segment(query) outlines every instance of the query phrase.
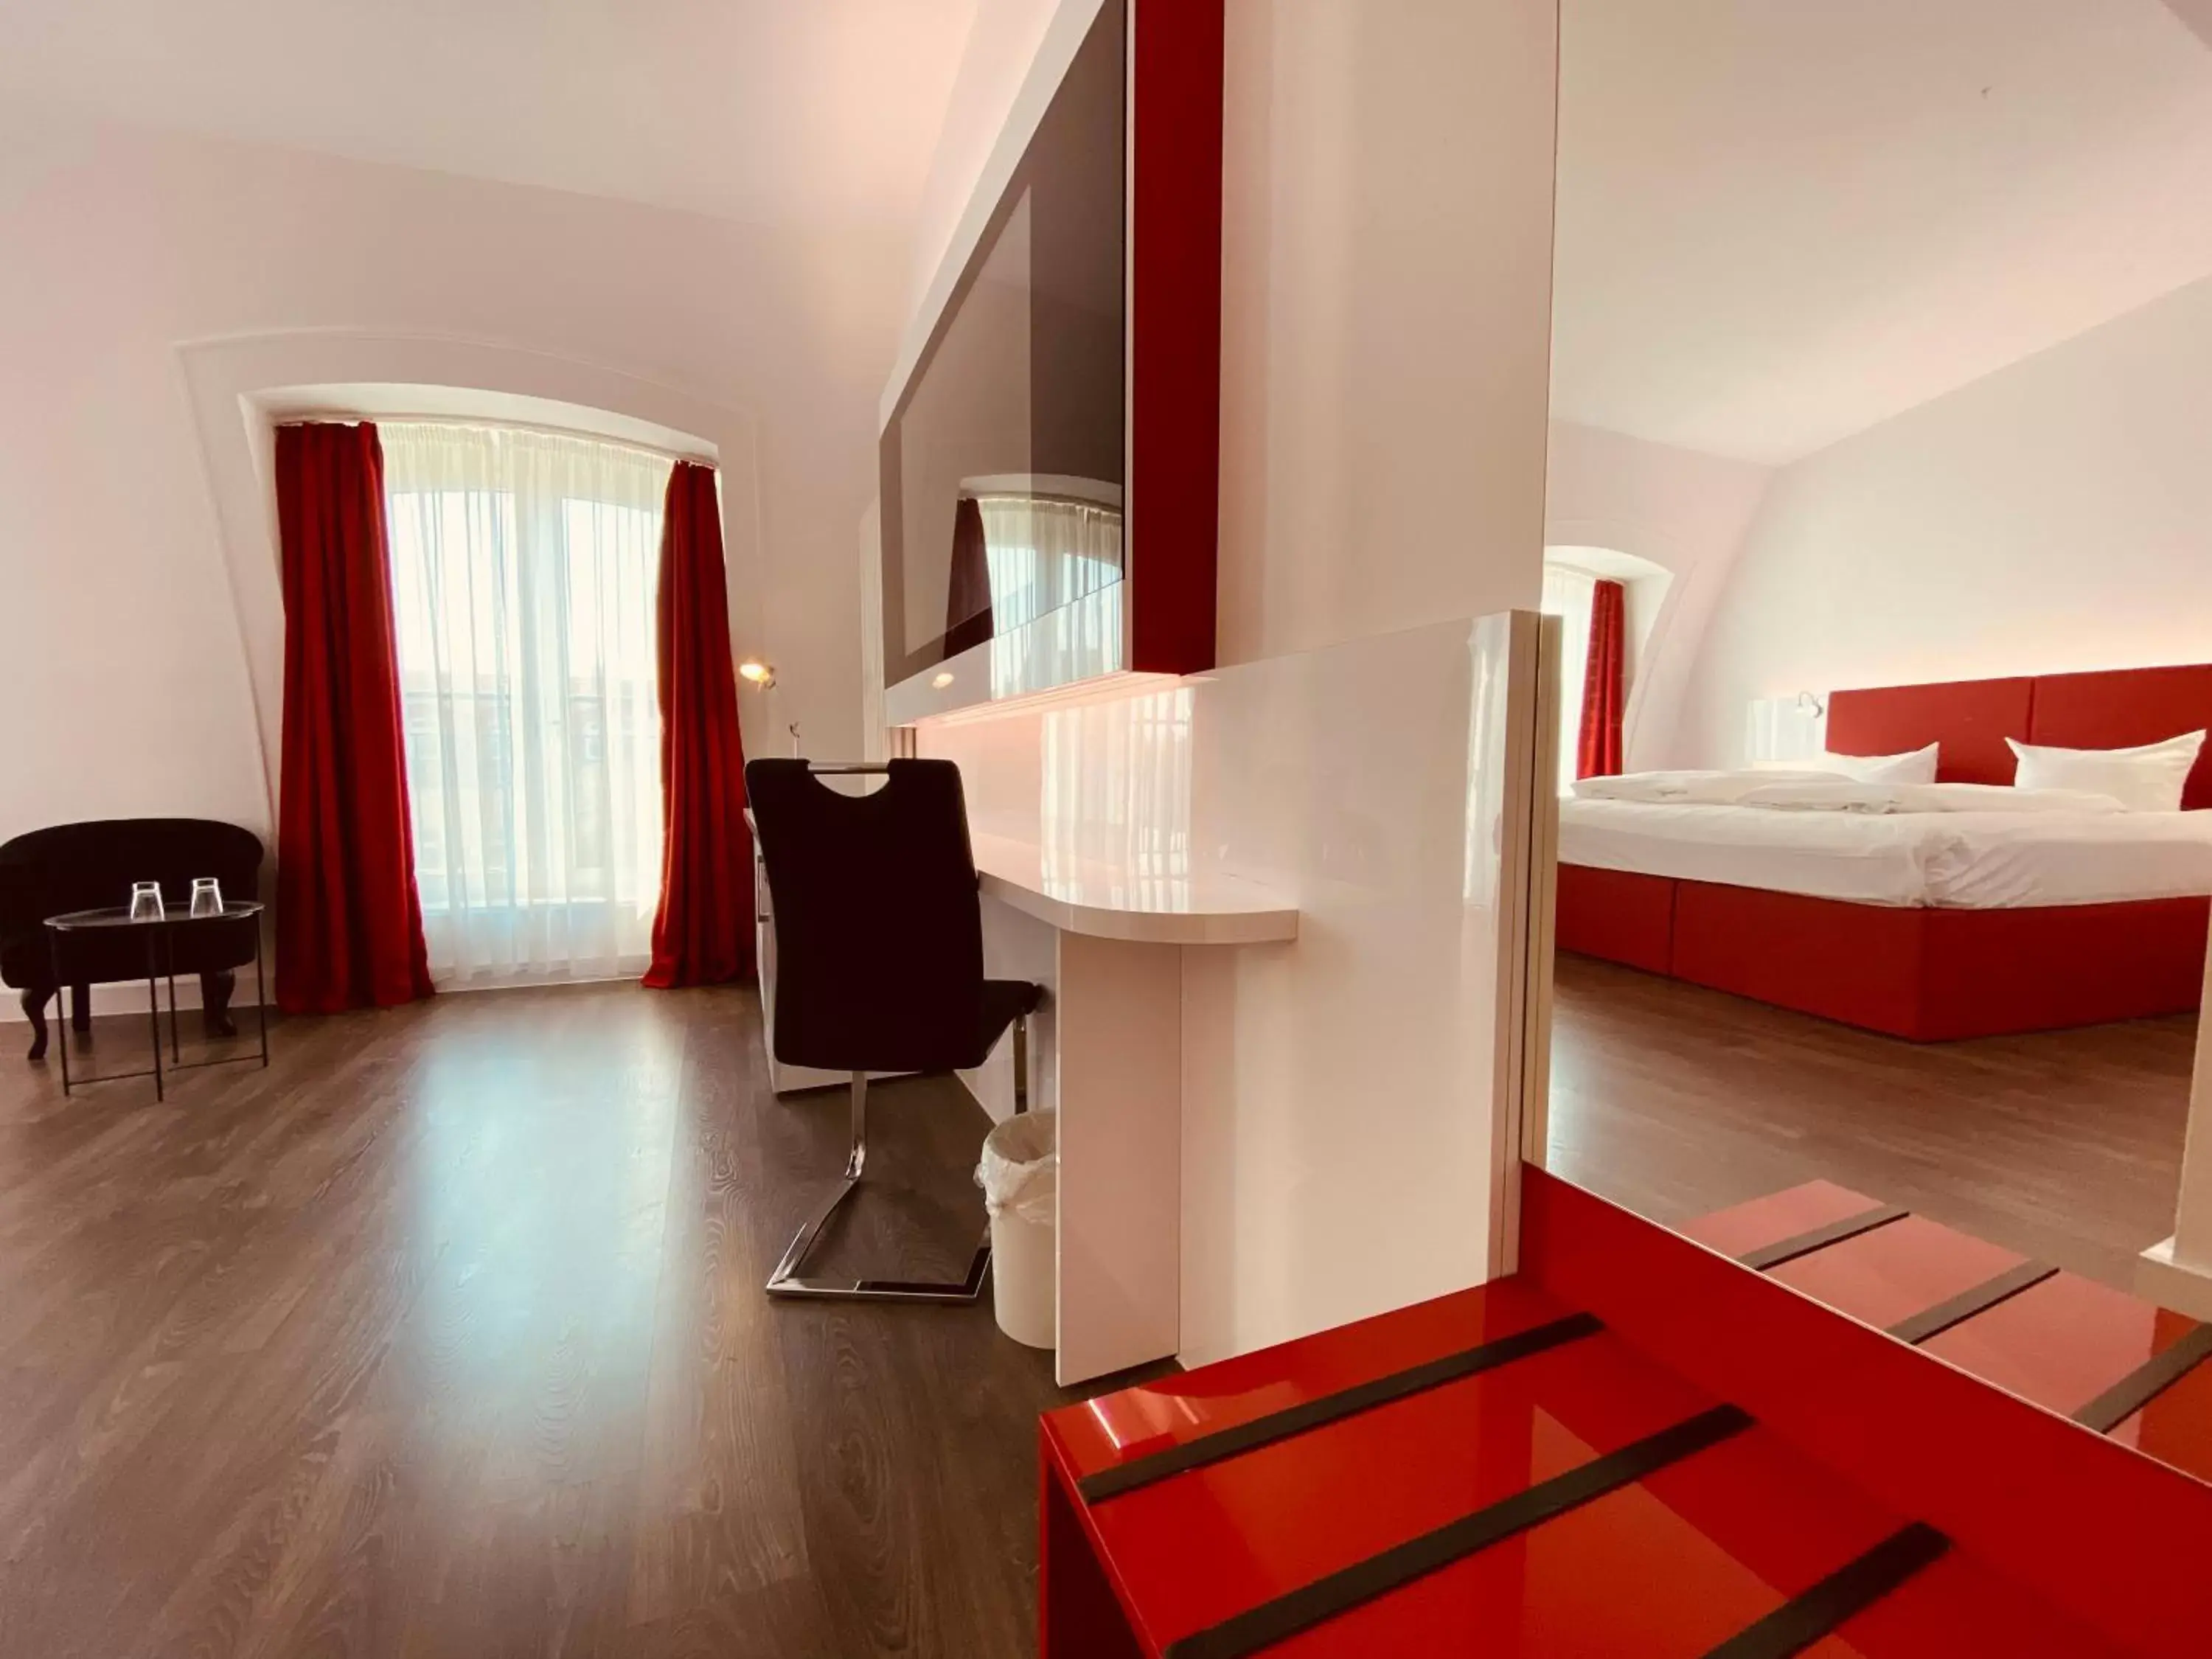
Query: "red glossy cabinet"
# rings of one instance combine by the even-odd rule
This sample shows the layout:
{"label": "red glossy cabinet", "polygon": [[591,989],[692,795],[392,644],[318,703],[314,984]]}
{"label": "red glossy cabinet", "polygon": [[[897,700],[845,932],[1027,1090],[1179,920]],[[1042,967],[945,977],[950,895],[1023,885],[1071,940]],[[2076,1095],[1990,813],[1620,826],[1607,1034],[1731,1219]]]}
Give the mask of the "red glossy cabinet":
{"label": "red glossy cabinet", "polygon": [[[1975,1294],[2024,1266],[2017,1257],[1831,1186],[1802,1190],[1702,1223],[1693,1243],[1532,1174],[1522,1275],[1050,1414],[1042,1423],[1043,1650],[1054,1659],[1404,1654],[1723,1656],[2198,1653],[2212,1596],[2190,1558],[2212,1541],[2212,1489],[1938,1362],[1879,1329]],[[2034,1375],[2071,1397],[2187,1334],[2140,1331],[2104,1309],[2114,1340]],[[1962,1342],[1978,1319],[2075,1291],[2047,1275],[1929,1340]],[[2120,1437],[2212,1445],[2149,1410],[2132,1415]],[[1917,1450],[1930,1431],[1975,1437],[1961,1455],[1930,1461]],[[1763,1272],[1726,1259],[1780,1254]],[[1838,1391],[1863,1395],[1846,1415]]]}

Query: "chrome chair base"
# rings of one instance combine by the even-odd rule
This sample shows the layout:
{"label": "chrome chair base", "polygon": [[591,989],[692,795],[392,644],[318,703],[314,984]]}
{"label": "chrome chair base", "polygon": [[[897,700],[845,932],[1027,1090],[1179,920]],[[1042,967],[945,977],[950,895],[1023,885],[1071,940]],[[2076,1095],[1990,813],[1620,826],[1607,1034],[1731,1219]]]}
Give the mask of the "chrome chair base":
{"label": "chrome chair base", "polygon": [[[813,1218],[799,1229],[767,1283],[766,1291],[772,1297],[951,1304],[971,1304],[979,1297],[991,1262],[990,1231],[987,1222],[963,1279],[958,1281],[909,1280],[877,1278],[829,1279],[803,1274],[805,1258],[840,1206],[861,1185],[866,1160],[866,1120],[867,1073],[854,1073],[850,1079],[851,1139],[848,1166],[839,1187]],[[1027,1022],[1025,1018],[1015,1023],[1016,1112],[1026,1112],[1029,1102]]]}

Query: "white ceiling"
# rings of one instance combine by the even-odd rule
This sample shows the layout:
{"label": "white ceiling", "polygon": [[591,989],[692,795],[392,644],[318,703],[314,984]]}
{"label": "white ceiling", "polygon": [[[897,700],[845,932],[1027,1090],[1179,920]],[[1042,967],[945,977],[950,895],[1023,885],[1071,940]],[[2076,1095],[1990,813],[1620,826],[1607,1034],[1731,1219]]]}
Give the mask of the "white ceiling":
{"label": "white ceiling", "polygon": [[[2212,49],[2155,0],[1564,0],[1554,413],[1561,417],[1712,453],[1774,463],[1794,459],[2212,272]],[[674,207],[749,222],[910,223],[921,194],[978,0],[0,0],[0,98],[35,98],[120,118]],[[2211,33],[2212,0],[2172,0]]]}
{"label": "white ceiling", "polygon": [[103,115],[340,155],[659,204],[741,220],[908,222],[916,210],[976,0],[0,0],[0,96],[34,97]]}
{"label": "white ceiling", "polygon": [[[2212,273],[2212,50],[2157,0],[1563,0],[1554,416],[1723,455],[1774,463],[1790,460]],[[2208,0],[2175,0],[2209,16]]]}

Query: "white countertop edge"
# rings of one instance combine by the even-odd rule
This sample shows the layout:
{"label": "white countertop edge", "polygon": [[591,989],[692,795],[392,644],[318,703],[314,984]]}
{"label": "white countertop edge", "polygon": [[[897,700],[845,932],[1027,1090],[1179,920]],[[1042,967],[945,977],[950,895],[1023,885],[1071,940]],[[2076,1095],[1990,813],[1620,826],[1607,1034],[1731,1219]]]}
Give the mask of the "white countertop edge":
{"label": "white countertop edge", "polygon": [[1298,936],[1298,912],[1291,908],[1189,912],[1149,911],[1099,907],[1058,899],[999,873],[980,871],[981,892],[1060,930],[1091,937],[1135,943],[1229,945],[1292,941]]}
{"label": "white countertop edge", "polygon": [[[981,892],[1061,930],[1091,937],[1134,943],[1230,945],[1294,941],[1299,934],[1299,912],[1264,889],[1233,877],[1214,877],[1200,884],[1218,896],[1216,904],[1201,902],[1193,910],[1172,911],[1090,904],[1054,896],[1029,881],[992,867],[993,863],[1018,858],[1024,868],[1041,855],[1032,844],[979,833],[972,836]],[[1220,893],[1224,885],[1235,888],[1233,897]],[[744,814],[750,826],[753,815],[749,806]],[[753,855],[762,856],[756,840]]]}

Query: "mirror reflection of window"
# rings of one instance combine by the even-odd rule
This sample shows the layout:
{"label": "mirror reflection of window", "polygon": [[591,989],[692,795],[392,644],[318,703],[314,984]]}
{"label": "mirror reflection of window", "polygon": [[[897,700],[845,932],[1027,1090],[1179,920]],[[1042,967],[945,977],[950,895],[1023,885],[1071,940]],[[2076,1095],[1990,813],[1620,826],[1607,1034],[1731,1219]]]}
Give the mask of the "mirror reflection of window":
{"label": "mirror reflection of window", "polygon": [[1544,568],[1540,608],[1544,614],[1562,617],[1562,645],[1559,675],[1559,726],[1558,790],[1562,796],[1571,794],[1577,768],[1576,736],[1579,732],[1587,672],[1589,641],[1595,577],[1587,572],[1547,560]]}
{"label": "mirror reflection of window", "polygon": [[1582,736],[1598,583],[1616,582],[1623,588],[1626,621],[1622,696],[1632,700],[1644,652],[1673,582],[1672,572],[1648,559],[1606,547],[1557,547],[1547,550],[1540,610],[1562,619],[1558,789],[1562,796],[1571,794],[1578,776],[1582,775]]}
{"label": "mirror reflection of window", "polygon": [[1000,630],[1020,626],[1105,587],[1121,575],[1123,521],[1120,509],[1085,501],[1036,495],[988,495],[977,497],[988,562],[991,607]]}
{"label": "mirror reflection of window", "polygon": [[[894,686],[1046,615],[1098,586],[1098,572],[1052,557],[1060,541],[1102,540],[1094,514],[1055,510],[1062,495],[1112,508],[1115,570],[1127,437],[1126,56],[1123,0],[1104,0],[963,267],[883,430],[880,450],[883,638],[886,683]],[[976,507],[998,495],[1045,497],[1035,528],[1006,526],[1003,545],[1041,549],[1030,585],[995,551],[987,562]],[[1097,633],[1103,599],[1067,626],[1085,635]],[[1089,653],[1087,672],[1111,672],[1121,661]],[[1000,595],[1009,585],[1035,591],[1009,605]]]}

